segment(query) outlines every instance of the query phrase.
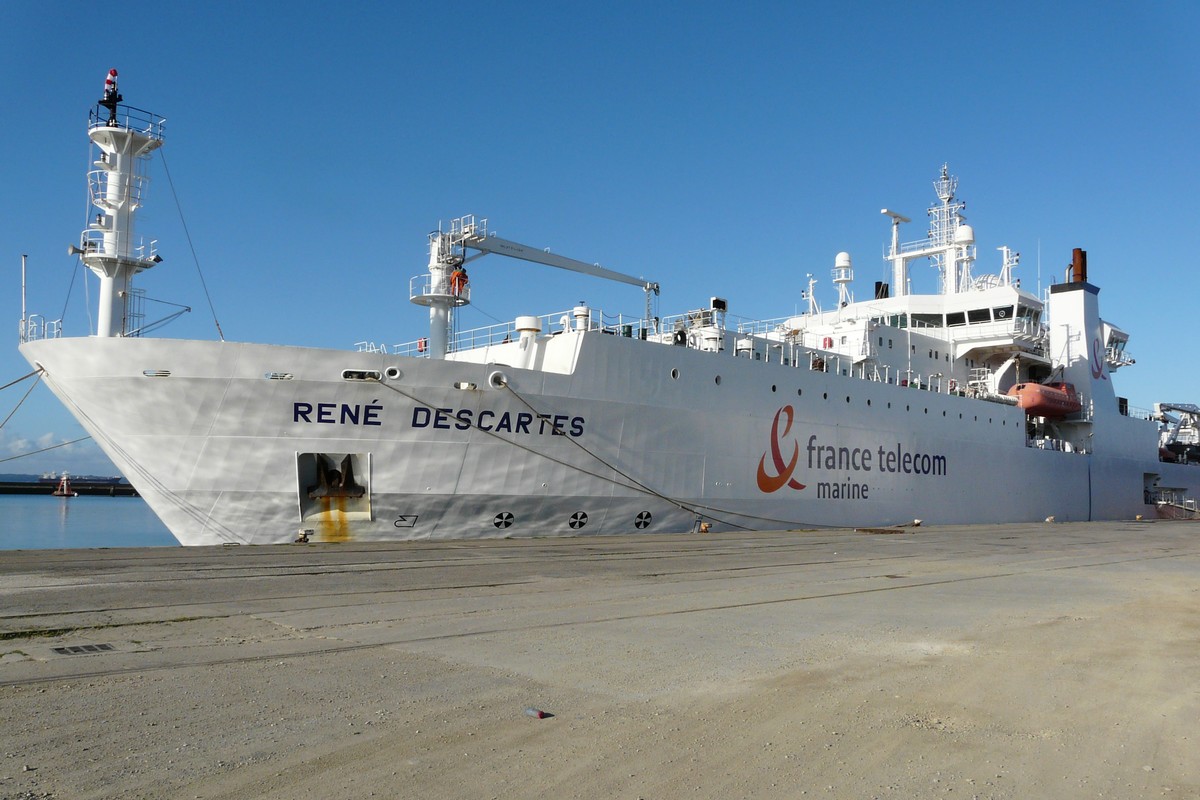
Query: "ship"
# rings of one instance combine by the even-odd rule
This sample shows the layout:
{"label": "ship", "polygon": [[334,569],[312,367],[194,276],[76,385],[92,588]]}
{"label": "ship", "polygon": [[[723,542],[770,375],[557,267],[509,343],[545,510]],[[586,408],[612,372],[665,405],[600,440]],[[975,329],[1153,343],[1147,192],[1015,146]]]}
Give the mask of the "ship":
{"label": "ship", "polygon": [[[1082,247],[1044,292],[1020,287],[1018,252],[1002,247],[997,271],[985,274],[948,166],[935,177],[928,232],[909,242],[901,234],[911,219],[887,208],[886,279],[856,300],[851,256],[837,253],[831,275],[838,302],[822,310],[810,283],[791,314],[755,321],[734,317],[724,296],[670,317],[651,315],[659,283],[499,237],[485,219],[464,215],[430,233],[428,268],[409,282],[409,300],[428,310],[429,326],[408,342],[332,349],[153,337],[132,279],[163,260],[135,234],[150,159],[164,142],[164,118],[123,103],[113,84],[89,113],[91,216],[73,252],[100,281],[95,334],[65,337],[60,322],[22,316],[20,352],[183,545],[637,534],[942,524],[1131,519],[1155,515],[1163,505],[1195,505],[1200,479],[1187,438],[1169,441],[1172,403],[1153,413],[1134,410],[1114,389],[1114,374],[1133,365],[1126,332],[1103,318]],[[460,332],[453,318],[473,297],[467,265],[488,254],[579,273],[579,281],[616,280],[645,293],[645,314],[613,317],[580,301],[551,314],[519,313],[503,324]],[[936,267],[936,292],[912,292],[910,273],[914,262]],[[1022,404],[1013,387],[1039,386],[1044,402]],[[1047,407],[1045,398],[1058,393],[1070,401]]]}

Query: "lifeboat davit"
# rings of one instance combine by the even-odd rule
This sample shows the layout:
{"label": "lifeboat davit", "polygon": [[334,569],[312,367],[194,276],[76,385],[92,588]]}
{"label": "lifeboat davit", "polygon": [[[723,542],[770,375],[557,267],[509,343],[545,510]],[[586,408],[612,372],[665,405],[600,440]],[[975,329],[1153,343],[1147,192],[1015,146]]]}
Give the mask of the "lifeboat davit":
{"label": "lifeboat davit", "polygon": [[1007,394],[1018,399],[1017,406],[1025,410],[1027,416],[1059,418],[1078,412],[1082,409],[1082,404],[1073,384],[1066,383],[1041,384],[1037,383],[1021,383],[1010,388]]}

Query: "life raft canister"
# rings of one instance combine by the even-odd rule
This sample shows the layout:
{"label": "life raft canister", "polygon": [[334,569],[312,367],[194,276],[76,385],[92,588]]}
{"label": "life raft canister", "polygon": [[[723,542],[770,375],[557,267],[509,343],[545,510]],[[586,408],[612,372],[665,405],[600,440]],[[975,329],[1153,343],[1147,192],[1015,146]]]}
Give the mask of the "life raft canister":
{"label": "life raft canister", "polygon": [[822,345],[824,349],[828,349],[832,348],[833,342],[832,337],[824,337]]}
{"label": "life raft canister", "polygon": [[426,352],[428,343],[426,338],[423,337],[417,340],[417,350],[420,354]]}

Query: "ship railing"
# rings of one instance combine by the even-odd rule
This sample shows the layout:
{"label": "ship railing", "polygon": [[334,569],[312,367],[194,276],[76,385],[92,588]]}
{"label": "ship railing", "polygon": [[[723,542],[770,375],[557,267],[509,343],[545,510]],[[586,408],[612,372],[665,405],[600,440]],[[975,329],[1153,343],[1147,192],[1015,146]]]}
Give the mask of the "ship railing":
{"label": "ship railing", "polygon": [[139,174],[124,175],[119,183],[116,179],[116,174],[106,168],[87,172],[90,201],[98,207],[114,210],[118,207],[136,209],[142,207],[149,180],[147,176]]}
{"label": "ship railing", "polygon": [[1128,406],[1126,416],[1137,419],[1147,421],[1154,422],[1155,420],[1153,412],[1151,410],[1132,406]]}
{"label": "ship railing", "polygon": [[1044,437],[1026,436],[1026,446],[1035,449],[1068,453],[1086,454],[1086,450],[1076,447],[1068,440],[1050,437]]}
{"label": "ship railing", "polygon": [[410,300],[418,298],[429,298],[442,301],[447,305],[458,307],[470,303],[471,285],[467,283],[457,287],[452,287],[448,278],[435,283],[431,273],[422,274],[410,278]]}
{"label": "ship railing", "polygon": [[662,332],[672,332],[676,330],[691,330],[695,328],[716,326],[721,329],[726,328],[724,323],[726,312],[711,309],[699,309],[662,318],[660,323]]}
{"label": "ship railing", "polygon": [[46,320],[40,315],[30,315],[19,322],[19,339],[21,343],[48,339],[54,339],[61,338],[62,320]]}
{"label": "ship railing", "polygon": [[[156,260],[158,239],[147,240],[143,237],[138,237],[135,244],[127,244],[120,231],[110,231],[94,225],[81,232],[80,247],[84,256],[95,255],[117,258],[125,257],[143,262],[146,268],[162,261],[161,257]],[[109,246],[110,236],[112,247]]]}
{"label": "ship railing", "polygon": [[764,319],[738,318],[737,333],[744,335],[757,335],[778,334],[786,336],[791,334],[803,332],[810,323],[828,325],[837,322],[841,323],[885,319],[896,314],[889,314],[875,304],[859,303],[851,307],[839,308],[826,312],[794,314],[788,316]]}
{"label": "ship railing", "polygon": [[945,245],[937,245],[928,238],[901,243],[900,242],[898,250],[890,255],[906,254],[931,250],[945,250]]}
{"label": "ship railing", "polygon": [[1150,501],[1156,504],[1166,504],[1178,507],[1192,511],[1198,511],[1197,500],[1193,497],[1186,496],[1183,491],[1179,489],[1160,489],[1162,488],[1149,491],[1149,497]]}
{"label": "ship railing", "polygon": [[793,339],[778,340],[760,339],[740,339],[735,350],[735,356],[764,363],[836,374],[847,377],[889,384],[936,393],[966,396],[968,387],[956,377],[940,372],[929,373],[900,369],[874,361],[875,347],[868,341],[856,348],[860,354],[855,355],[808,347]]}
{"label": "ship railing", "polygon": [[789,332],[788,323],[798,316],[793,315],[789,317],[781,317],[764,320],[759,320],[744,318],[739,318],[736,330],[739,335],[765,335],[769,333],[784,333]]}
{"label": "ship railing", "polygon": [[148,111],[125,105],[116,105],[115,115],[110,115],[109,109],[99,106],[93,108],[89,114],[89,129],[109,127],[117,127],[141,133],[154,139],[163,140],[166,119]]}
{"label": "ship railing", "polygon": [[[599,309],[589,308],[586,316],[576,317],[574,309],[538,316],[539,334],[557,335],[569,330],[597,331],[629,338],[645,339],[658,330],[654,322],[624,314],[607,314]],[[512,321],[455,332],[449,341],[449,352],[457,352],[510,343],[519,340],[520,333]],[[417,340],[395,344],[390,346],[368,342],[356,343],[359,351],[389,353],[396,355],[418,357],[428,357],[427,338],[423,337]],[[379,348],[370,351],[371,346]]]}
{"label": "ship railing", "polygon": [[854,361],[848,357],[817,351],[806,351],[806,358],[794,357],[790,364],[795,367],[807,366],[810,370],[834,373],[846,377],[893,385],[914,390],[921,390],[933,393],[961,396],[967,396],[967,387],[955,377],[941,373],[922,373],[909,369],[901,369],[871,361]]}
{"label": "ship railing", "polygon": [[1042,325],[1027,317],[1018,317],[1010,320],[968,324],[946,328],[947,337],[960,341],[966,341],[980,339],[1009,338],[1037,341],[1045,336],[1045,331]]}
{"label": "ship railing", "polygon": [[1129,366],[1135,363],[1135,359],[1124,351],[1125,350],[1114,345],[1109,345],[1106,349],[1106,360],[1110,368],[1118,368],[1124,366]]}

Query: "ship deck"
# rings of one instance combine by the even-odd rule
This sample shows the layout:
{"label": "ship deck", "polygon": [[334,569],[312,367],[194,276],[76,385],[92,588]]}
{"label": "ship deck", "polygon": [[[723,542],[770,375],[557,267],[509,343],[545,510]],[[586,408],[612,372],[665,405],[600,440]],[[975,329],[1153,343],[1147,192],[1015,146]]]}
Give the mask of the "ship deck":
{"label": "ship deck", "polygon": [[0,687],[1,796],[18,797],[533,797],[969,797],[1195,796],[1200,790],[1194,722],[1200,715],[1200,655],[1196,652],[1200,528],[1188,521],[910,528],[902,532],[834,531],[456,542],[0,552]]}

